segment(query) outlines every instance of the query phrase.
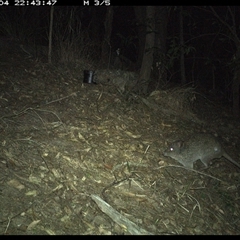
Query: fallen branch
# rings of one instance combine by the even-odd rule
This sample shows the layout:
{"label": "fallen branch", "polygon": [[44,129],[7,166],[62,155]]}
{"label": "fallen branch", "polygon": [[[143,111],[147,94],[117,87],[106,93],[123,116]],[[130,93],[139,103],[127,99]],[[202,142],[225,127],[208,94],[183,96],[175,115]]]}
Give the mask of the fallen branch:
{"label": "fallen branch", "polygon": [[107,203],[98,196],[93,194],[91,194],[92,201],[93,200],[94,200],[100,209],[111,218],[112,218],[112,220],[118,224],[131,234],[136,235],[151,235],[153,234],[141,228],[134,223],[129,220],[114,209]]}

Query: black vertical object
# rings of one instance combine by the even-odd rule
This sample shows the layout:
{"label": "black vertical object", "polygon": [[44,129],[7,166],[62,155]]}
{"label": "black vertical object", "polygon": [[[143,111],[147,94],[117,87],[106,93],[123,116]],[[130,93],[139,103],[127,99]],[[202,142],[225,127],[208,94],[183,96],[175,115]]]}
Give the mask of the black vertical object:
{"label": "black vertical object", "polygon": [[96,82],[94,80],[94,71],[90,70],[84,70],[84,76],[83,83],[96,84]]}

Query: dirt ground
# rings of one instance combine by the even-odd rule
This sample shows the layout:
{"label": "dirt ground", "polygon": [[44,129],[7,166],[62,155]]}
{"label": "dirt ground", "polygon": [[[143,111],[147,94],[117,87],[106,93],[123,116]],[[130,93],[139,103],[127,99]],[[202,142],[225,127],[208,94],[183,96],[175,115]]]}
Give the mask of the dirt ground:
{"label": "dirt ground", "polygon": [[240,170],[223,158],[214,160],[209,168],[201,170],[201,164],[197,163],[194,171],[185,169],[177,162],[162,155],[168,143],[192,132],[208,132],[219,135],[226,150],[239,163],[239,142],[240,130],[239,121],[233,119],[227,110],[204,100],[195,94],[195,106],[192,112],[181,111],[181,115],[169,108],[164,97],[174,96],[173,92],[157,91],[148,97],[142,97],[135,94],[121,92],[116,86],[109,84],[83,84],[83,70],[89,67],[80,63],[66,67],[59,65],[54,67],[35,59],[30,58],[23,52],[3,49],[0,59],[0,132],[1,153],[0,158],[0,233],[5,235],[14,234],[26,235],[35,234],[95,234],[99,235],[140,234],[240,234]]}

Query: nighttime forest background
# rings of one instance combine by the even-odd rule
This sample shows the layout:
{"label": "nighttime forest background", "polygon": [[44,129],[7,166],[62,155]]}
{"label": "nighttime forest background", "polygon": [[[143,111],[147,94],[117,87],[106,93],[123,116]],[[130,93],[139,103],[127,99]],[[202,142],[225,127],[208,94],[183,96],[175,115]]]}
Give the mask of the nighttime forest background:
{"label": "nighttime forest background", "polygon": [[[116,67],[127,70],[139,72],[139,81],[145,83],[141,85],[141,92],[146,94],[157,88],[162,88],[179,84],[184,85],[188,84],[203,90],[208,94],[212,93],[228,103],[232,104],[234,115],[239,115],[239,89],[240,79],[238,69],[240,43],[239,36],[239,6],[223,6],[219,7],[203,6],[189,6],[185,7],[177,6],[129,6],[123,7],[117,6],[101,7],[81,6],[69,7],[54,7],[52,32],[49,32],[51,7],[45,7],[1,7],[0,12],[1,26],[0,31],[1,35],[12,39],[29,48],[31,46],[33,50],[25,50],[31,53],[35,51],[36,56],[41,50],[48,54],[48,61],[54,64],[63,63],[67,64],[76,62],[80,58],[84,58],[89,61],[98,62],[107,67]],[[49,39],[51,39],[51,51],[48,53]],[[120,54],[115,53],[119,48]],[[119,62],[115,61],[117,55]]]}

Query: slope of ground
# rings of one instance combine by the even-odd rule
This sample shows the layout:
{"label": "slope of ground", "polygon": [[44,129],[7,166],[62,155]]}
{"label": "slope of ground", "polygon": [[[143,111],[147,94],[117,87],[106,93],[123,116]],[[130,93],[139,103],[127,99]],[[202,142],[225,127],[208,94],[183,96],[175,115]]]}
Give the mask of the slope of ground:
{"label": "slope of ground", "polygon": [[[188,94],[187,90],[180,89],[173,91],[156,91],[148,97],[141,97],[135,94],[121,92],[116,86],[109,84],[83,84],[83,64],[69,67],[54,67],[26,57],[22,52],[6,52],[0,59],[0,132],[1,153],[0,166],[0,234],[213,234],[240,234],[239,222],[240,208],[239,194],[240,170],[223,158],[214,160],[212,165],[207,169],[201,170],[196,163],[196,171],[186,170],[176,162],[162,155],[168,141],[172,141],[194,132],[210,132],[221,136],[227,152],[238,162],[239,156],[238,148],[240,128],[239,123],[224,115],[224,110],[219,111],[218,107],[207,104],[196,116],[178,100],[183,95]],[[189,92],[193,98],[201,99],[195,92]],[[99,199],[110,205],[101,206]],[[175,109],[171,109],[173,100]],[[176,109],[180,109],[179,114]]]}

